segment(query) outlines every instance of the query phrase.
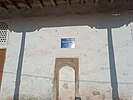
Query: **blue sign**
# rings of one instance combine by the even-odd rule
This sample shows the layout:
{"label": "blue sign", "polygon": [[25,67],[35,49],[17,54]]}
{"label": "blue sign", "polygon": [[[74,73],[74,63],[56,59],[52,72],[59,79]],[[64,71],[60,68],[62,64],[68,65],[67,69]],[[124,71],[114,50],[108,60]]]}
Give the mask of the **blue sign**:
{"label": "blue sign", "polygon": [[75,48],[75,38],[61,38],[61,48]]}

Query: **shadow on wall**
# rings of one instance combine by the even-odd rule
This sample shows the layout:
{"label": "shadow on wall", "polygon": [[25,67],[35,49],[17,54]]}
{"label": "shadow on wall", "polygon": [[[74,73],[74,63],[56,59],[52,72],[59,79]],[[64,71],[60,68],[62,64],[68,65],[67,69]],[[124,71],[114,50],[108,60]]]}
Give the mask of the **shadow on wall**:
{"label": "shadow on wall", "polygon": [[117,79],[117,75],[115,63],[115,59],[113,47],[112,30],[110,29],[114,28],[118,28],[121,27],[125,25],[129,25],[132,21],[132,20],[129,13],[125,13],[127,14],[118,14],[104,15],[106,14],[91,15],[85,16],[87,15],[70,15],[57,17],[51,16],[34,18],[16,19],[12,19],[11,30],[11,31],[23,33],[22,37],[20,54],[19,59],[17,72],[15,89],[14,96],[14,100],[18,100],[19,96],[19,88],[20,84],[22,67],[23,57],[24,52],[25,40],[26,34],[28,34],[28,32],[32,32],[38,30],[38,31],[43,28],[50,27],[58,27],[75,26],[82,26],[87,25],[92,28],[94,27],[100,29],[107,29],[108,43],[109,56],[110,70],[110,74],[112,90],[112,100],[119,100],[118,86]]}
{"label": "shadow on wall", "polygon": [[42,29],[42,28],[51,27],[57,27],[74,26],[82,26],[87,25],[92,28],[94,27],[100,29],[117,28],[121,27],[125,25],[127,25],[133,21],[133,19],[129,16],[133,13],[131,12],[127,12],[129,13],[118,14],[120,13],[106,14],[89,14],[88,16],[83,14],[84,15],[74,14],[73,16],[73,14],[57,16],[53,16],[37,17],[39,18],[34,17],[31,19],[32,18],[17,19],[19,18],[12,19],[11,29],[9,30],[16,32],[31,32]]}

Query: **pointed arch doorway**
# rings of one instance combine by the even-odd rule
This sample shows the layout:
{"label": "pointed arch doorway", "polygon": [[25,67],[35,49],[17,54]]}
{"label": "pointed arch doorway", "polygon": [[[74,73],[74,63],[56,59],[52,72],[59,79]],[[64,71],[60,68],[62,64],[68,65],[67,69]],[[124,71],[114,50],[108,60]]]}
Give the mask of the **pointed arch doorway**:
{"label": "pointed arch doorway", "polygon": [[78,74],[79,68],[78,64],[79,66],[79,59],[77,58],[56,58],[55,62],[54,77],[54,94],[55,92],[54,100],[60,100],[59,95],[60,95],[59,92],[60,91],[59,86],[60,69],[63,67],[67,66],[71,67],[74,71],[74,79],[75,77],[74,81],[74,85],[75,87],[74,88],[75,90],[71,92],[75,92],[74,93],[75,98],[79,96],[79,75]]}

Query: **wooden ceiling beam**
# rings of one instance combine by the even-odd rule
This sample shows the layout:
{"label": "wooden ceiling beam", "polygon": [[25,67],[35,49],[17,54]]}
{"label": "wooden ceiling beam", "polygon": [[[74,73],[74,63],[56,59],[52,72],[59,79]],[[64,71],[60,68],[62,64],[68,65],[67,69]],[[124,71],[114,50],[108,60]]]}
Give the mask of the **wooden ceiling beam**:
{"label": "wooden ceiling beam", "polygon": [[85,0],[80,0],[80,3],[83,4],[85,3]]}
{"label": "wooden ceiling beam", "polygon": [[17,4],[15,0],[10,0],[13,5],[18,9],[20,9],[19,5]]}
{"label": "wooden ceiling beam", "polygon": [[66,0],[68,6],[70,6],[71,3],[70,0]]}
{"label": "wooden ceiling beam", "polygon": [[56,6],[57,5],[55,0],[50,0],[51,4],[54,6]]}
{"label": "wooden ceiling beam", "polygon": [[115,0],[110,0],[110,3],[113,3],[114,1]]}
{"label": "wooden ceiling beam", "polygon": [[25,1],[29,8],[33,8],[32,7],[29,2],[30,1],[26,0]]}
{"label": "wooden ceiling beam", "polygon": [[94,0],[95,5],[96,4],[99,4],[100,0]]}
{"label": "wooden ceiling beam", "polygon": [[42,0],[39,0],[42,6],[44,7],[45,6]]}
{"label": "wooden ceiling beam", "polygon": [[8,9],[1,1],[0,3],[0,7],[4,8],[4,9],[8,10]]}

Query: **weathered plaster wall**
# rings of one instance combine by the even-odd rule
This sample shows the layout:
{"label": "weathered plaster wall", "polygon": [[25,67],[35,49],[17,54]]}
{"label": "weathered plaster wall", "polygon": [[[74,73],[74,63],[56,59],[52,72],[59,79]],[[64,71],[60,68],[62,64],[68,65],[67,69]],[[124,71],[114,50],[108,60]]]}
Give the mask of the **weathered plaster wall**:
{"label": "weathered plaster wall", "polygon": [[[26,37],[24,53],[24,59],[22,68],[22,72],[20,88],[20,100],[54,100],[53,84],[55,61],[56,58],[69,57],[75,57],[79,58],[79,95],[82,100],[110,100],[112,99],[109,61],[108,43],[107,32],[107,28],[110,27],[112,28],[112,33],[114,49],[116,69],[117,75],[118,85],[118,89],[121,100],[133,100],[133,78],[132,69],[133,63],[132,59],[133,55],[133,43],[132,28],[133,26],[130,17],[131,14],[124,14],[119,16],[97,15],[80,15],[82,16],[77,15],[54,17],[47,16],[47,17],[15,18],[11,18],[11,24],[10,28],[9,41],[8,45],[0,45],[0,48],[7,48],[6,59],[3,76],[0,97],[1,100],[12,100],[13,98],[15,86],[16,74],[18,63],[22,33],[26,31]],[[70,37],[75,38],[76,48],[72,49],[60,49],[60,43],[61,37]],[[124,25],[120,25],[123,20]],[[122,21],[113,21],[117,19]],[[109,18],[109,23],[107,22]],[[129,22],[128,24],[125,22]]]}
{"label": "weathered plaster wall", "polygon": [[[15,83],[16,73],[18,62],[19,53],[20,49],[21,35],[21,33],[11,32],[10,32],[9,36],[8,45],[0,45],[0,48],[7,48],[6,53],[6,58],[4,67],[3,74],[1,89],[0,98],[2,100],[11,100],[12,96],[13,96],[14,92]],[[7,98],[11,97],[10,98],[10,99]]]}

